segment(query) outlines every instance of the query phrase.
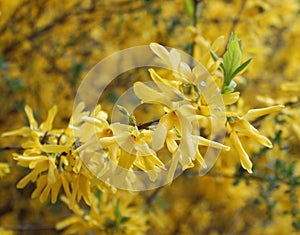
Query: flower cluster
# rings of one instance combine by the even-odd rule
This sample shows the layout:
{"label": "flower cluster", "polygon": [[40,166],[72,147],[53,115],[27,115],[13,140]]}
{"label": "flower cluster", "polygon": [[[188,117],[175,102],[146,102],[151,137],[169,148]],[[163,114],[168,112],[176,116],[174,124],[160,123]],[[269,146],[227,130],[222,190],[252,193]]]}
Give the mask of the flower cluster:
{"label": "flower cluster", "polygon": [[31,108],[26,105],[25,110],[29,123],[29,127],[23,127],[17,130],[4,133],[1,136],[10,136],[17,135],[22,136],[26,139],[21,146],[24,150],[22,154],[13,153],[14,158],[20,166],[29,168],[31,171],[17,183],[17,188],[23,188],[30,182],[36,182],[36,187],[32,194],[32,198],[39,198],[42,203],[51,195],[51,202],[55,203],[62,188],[66,196],[70,198],[70,205],[71,207],[82,198],[89,205],[89,186],[92,178],[88,171],[78,156],[74,152],[74,140],[71,129],[52,129],[52,124],[57,111],[56,106],[49,110],[47,120],[40,125],[38,125],[35,119]]}
{"label": "flower cluster", "polygon": [[[281,110],[283,106],[279,105],[260,109],[253,109],[241,116],[237,113],[230,110],[230,105],[234,104],[239,98],[239,92],[234,91],[236,84],[233,79],[247,68],[251,60],[241,63],[241,50],[238,38],[233,34],[228,43],[227,49],[221,60],[215,53],[222,44],[223,37],[218,38],[211,48],[210,57],[206,59],[206,66],[212,69],[208,72],[201,64],[192,67],[182,60],[179,52],[174,49],[168,50],[159,44],[153,43],[149,46],[163,65],[167,67],[170,71],[148,69],[153,82],[151,86],[141,82],[135,82],[134,87],[135,94],[144,104],[160,104],[163,108],[165,113],[159,120],[148,125],[137,124],[134,116],[123,107],[119,107],[120,111],[128,116],[129,124],[108,123],[108,116],[98,104],[92,112],[85,111],[84,103],[79,104],[74,111],[68,127],[62,130],[52,129],[52,123],[57,110],[56,106],[51,109],[45,122],[38,126],[31,109],[26,105],[25,109],[29,122],[29,126],[13,131],[5,133],[1,136],[20,135],[29,139],[21,145],[24,149],[23,155],[13,154],[19,165],[29,168],[31,172],[18,182],[17,188],[23,188],[31,181],[38,185],[32,195],[33,198],[38,197],[44,202],[50,193],[52,204],[56,201],[61,187],[66,196],[71,198],[71,205],[83,198],[86,203],[90,205],[89,190],[93,174],[100,178],[106,175],[119,175],[118,180],[134,183],[136,170],[146,172],[151,180],[155,181],[162,172],[168,170],[166,183],[172,182],[177,168],[184,170],[194,166],[195,159],[205,169],[206,163],[202,153],[208,147],[229,151],[230,147],[209,139],[209,128],[214,125],[209,105],[203,91],[213,83],[216,84],[216,90],[221,96],[226,107],[223,125],[229,133],[232,146],[239,154],[242,167],[251,173],[252,164],[240,141],[240,137],[250,138],[267,147],[272,147],[271,142],[256,129],[250,122],[264,115]],[[164,154],[160,154],[160,149],[165,149]],[[219,65],[221,73],[217,71]],[[106,177],[109,184],[110,178]]]}
{"label": "flower cluster", "polygon": [[[132,185],[136,182],[138,173],[144,172],[153,183],[163,174],[167,175],[162,184],[173,182],[177,170],[183,171],[196,165],[206,169],[207,163],[204,155],[209,147],[221,151],[230,151],[234,148],[239,156],[242,167],[252,174],[252,163],[242,144],[241,138],[249,138],[269,148],[273,147],[271,141],[257,130],[251,122],[267,114],[280,111],[283,107],[282,105],[250,110],[244,114],[231,108],[239,99],[239,92],[235,91],[236,85],[234,79],[244,71],[251,62],[251,59],[243,63],[239,39],[233,34],[228,43],[226,51],[221,59],[216,55],[223,42],[223,37],[218,38],[208,52],[200,60],[205,64],[192,66],[182,60],[180,52],[174,49],[168,50],[155,42],[150,44],[151,49],[166,69],[148,69],[152,81],[147,83],[137,82],[133,85],[134,92],[143,104],[159,104],[165,112],[158,120],[138,124],[135,116],[124,107],[118,106],[119,110],[128,118],[128,123],[108,122],[108,114],[98,105],[91,111],[86,111],[85,104],[79,103],[75,109],[66,129],[53,129],[52,124],[57,111],[56,106],[49,110],[47,119],[42,124],[38,124],[30,107],[26,105],[25,110],[28,118],[29,126],[1,134],[4,136],[16,135],[26,138],[21,146],[23,150],[22,154],[13,153],[14,158],[20,166],[31,169],[29,173],[18,182],[17,188],[23,188],[31,182],[35,182],[36,186],[32,194],[32,198],[39,198],[42,203],[50,197],[51,203],[55,203],[59,195],[63,192],[62,200],[76,213],[71,217],[57,224],[57,229],[66,229],[65,233],[75,233],[84,234],[90,231],[106,232],[111,231],[124,232],[144,231],[146,221],[137,217],[137,209],[130,203],[121,205],[127,214],[121,214],[119,196],[109,200],[108,194],[115,191],[114,184],[116,179],[120,185]],[[231,147],[218,142],[211,130],[212,126],[216,125],[210,105],[205,94],[205,89],[211,89],[222,98],[224,108],[216,106],[214,110],[223,111],[224,119],[216,126],[227,131]],[[0,175],[8,172],[7,165],[0,164]],[[89,210],[78,207],[81,199],[89,206]],[[127,227],[127,221],[135,221],[131,225]]]}

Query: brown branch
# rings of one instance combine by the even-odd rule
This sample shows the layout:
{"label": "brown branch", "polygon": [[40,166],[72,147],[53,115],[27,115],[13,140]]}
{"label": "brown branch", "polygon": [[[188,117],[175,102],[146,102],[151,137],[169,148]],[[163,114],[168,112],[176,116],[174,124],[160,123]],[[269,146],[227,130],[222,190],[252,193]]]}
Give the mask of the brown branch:
{"label": "brown branch", "polygon": [[157,123],[158,123],[160,119],[158,119],[144,123],[138,124],[137,127],[139,129],[145,129],[152,125],[152,124]]}
{"label": "brown branch", "polygon": [[21,231],[32,231],[49,230],[56,230],[56,227],[53,225],[17,225],[13,226],[4,226],[4,229],[8,230]]}
{"label": "brown branch", "polygon": [[48,131],[46,131],[40,140],[40,142],[42,145],[46,143],[47,139],[50,135],[49,133],[48,135]]}
{"label": "brown branch", "polygon": [[158,187],[160,188],[156,188],[153,192],[152,194],[151,194],[147,197],[146,197],[145,201],[147,205],[151,205],[153,201],[154,201],[156,197],[159,192],[163,187]]}
{"label": "brown branch", "polygon": [[0,147],[0,151],[13,150],[24,150],[24,148],[20,146],[3,146],[5,147]]}

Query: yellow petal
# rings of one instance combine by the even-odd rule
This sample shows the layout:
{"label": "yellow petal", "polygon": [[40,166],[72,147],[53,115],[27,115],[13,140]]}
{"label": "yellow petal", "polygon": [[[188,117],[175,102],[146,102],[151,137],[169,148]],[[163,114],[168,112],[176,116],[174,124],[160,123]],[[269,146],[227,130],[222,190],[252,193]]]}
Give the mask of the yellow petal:
{"label": "yellow petal", "polygon": [[205,138],[200,136],[197,136],[197,137],[199,144],[204,146],[211,147],[224,150],[227,151],[231,150],[230,149],[230,147],[222,144]]}
{"label": "yellow petal", "polygon": [[211,47],[211,48],[214,52],[218,52],[219,49],[223,49],[224,47],[225,37],[223,36],[219,36],[213,43]]}
{"label": "yellow petal", "polygon": [[123,150],[122,149],[120,156],[118,164],[119,166],[125,168],[125,169],[129,169],[132,165],[136,158],[136,156],[129,153]]}
{"label": "yellow petal", "polygon": [[178,145],[176,141],[174,140],[176,139],[168,138],[166,140],[168,151],[169,149],[170,153],[173,153],[171,154],[176,153],[174,152],[178,149]]}
{"label": "yellow petal", "polygon": [[177,115],[180,121],[181,132],[181,136],[182,136],[180,140],[179,151],[181,152],[182,158],[180,158],[182,164],[184,168],[191,163],[191,161],[194,157],[196,153],[196,149],[198,145],[198,144],[193,138],[192,133],[192,129],[193,127],[186,117],[183,114],[179,113]]}
{"label": "yellow petal", "polygon": [[48,183],[42,192],[39,199],[40,199],[40,203],[41,201],[42,203],[46,201],[50,192],[51,188],[51,187]]}
{"label": "yellow petal", "polygon": [[150,43],[150,47],[152,51],[166,63],[169,63],[169,53],[167,49],[161,45],[160,45],[157,43]]}
{"label": "yellow petal", "polygon": [[15,130],[7,132],[2,133],[1,136],[4,137],[9,136],[13,136],[18,135],[26,137],[30,136],[31,130],[29,127],[22,127],[22,128]]}
{"label": "yellow petal", "polygon": [[41,128],[42,132],[50,131],[52,128],[53,121],[57,112],[57,107],[56,105],[52,107],[48,112],[48,116],[45,122],[41,124]]}
{"label": "yellow petal", "polygon": [[34,170],[28,174],[21,179],[17,184],[16,187],[19,188],[24,188],[30,181],[33,182],[36,180],[37,175],[37,171]]}
{"label": "yellow petal", "polygon": [[[76,216],[72,216],[72,217],[66,219],[57,223],[56,223],[55,227],[57,230],[61,230],[67,227],[77,223],[81,224],[82,223],[82,219],[81,218]],[[76,229],[75,233],[78,232]],[[70,234],[72,233],[67,233]]]}
{"label": "yellow petal", "polygon": [[135,83],[134,84],[134,91],[136,96],[144,102],[147,103],[156,103],[163,104],[169,107],[172,105],[165,95],[153,89],[141,82],[137,82]]}
{"label": "yellow petal", "polygon": [[47,176],[45,175],[43,175],[39,177],[37,181],[37,186],[31,195],[31,197],[32,199],[37,198],[39,197],[42,191],[45,187],[47,184]]}
{"label": "yellow petal", "polygon": [[[144,146],[144,148],[148,148],[149,150],[140,151],[142,149],[138,148],[141,146],[137,147],[137,148],[139,151],[137,152],[137,156],[139,156],[139,158],[143,158],[144,159],[146,164],[150,164],[154,166],[154,165],[164,168],[164,165],[156,155],[154,151],[153,151],[148,147]],[[146,155],[146,151],[149,152],[149,155]],[[152,166],[151,170],[153,168]]]}
{"label": "yellow petal", "polygon": [[202,155],[201,154],[199,148],[197,148],[196,151],[196,157],[197,161],[201,164],[199,165],[203,167],[203,168],[207,168],[207,166]]}
{"label": "yellow petal", "polygon": [[56,167],[55,164],[52,159],[49,159],[48,177],[47,180],[48,180],[48,184],[51,185],[55,183],[57,179],[56,180],[55,171]]}
{"label": "yellow petal", "polygon": [[173,70],[177,72],[179,69],[179,68],[181,57],[178,51],[174,49],[171,49],[170,52],[164,47],[163,46],[156,43],[151,43],[150,46],[151,50],[161,59],[164,64],[168,66],[171,70]]}
{"label": "yellow petal", "polygon": [[184,100],[184,95],[175,88],[169,85],[169,84],[166,79],[161,78],[153,69],[149,69],[150,74],[151,78],[155,81],[156,84],[165,96],[166,96],[172,101],[179,101]]}
{"label": "yellow petal", "polygon": [[265,107],[267,108],[253,109],[249,110],[243,117],[245,119],[249,121],[252,121],[262,116],[275,112],[277,112],[283,109],[284,107],[284,105],[275,105],[277,106]]}
{"label": "yellow petal", "polygon": [[207,69],[210,74],[215,74],[216,70],[219,68],[220,62],[219,61],[217,62],[212,63],[209,67],[208,65],[208,69]]}
{"label": "yellow petal", "polygon": [[163,124],[159,123],[156,128],[153,134],[152,139],[150,145],[153,150],[157,151],[163,148],[167,135],[167,130]]}
{"label": "yellow petal", "polygon": [[168,85],[178,90],[179,88],[180,82],[174,80],[170,80],[163,78],[153,69],[149,69],[150,75],[152,79],[156,84],[161,83],[167,84]]}
{"label": "yellow petal", "polygon": [[242,167],[248,171],[250,173],[252,173],[252,162],[250,160],[248,155],[244,149],[235,131],[233,129],[230,135],[230,139],[239,156]]}
{"label": "yellow petal", "polygon": [[150,180],[153,182],[157,180],[158,175],[159,171],[157,171],[154,169],[152,170],[147,172],[148,175]]}
{"label": "yellow petal", "polygon": [[161,168],[165,168],[164,167],[163,161],[162,163],[159,158],[157,156],[153,155],[149,156],[147,156],[146,159],[147,162],[150,162]]}
{"label": "yellow petal", "polygon": [[31,129],[36,129],[37,127],[37,123],[33,115],[32,109],[27,105],[25,107],[25,112],[27,116],[30,126]]}
{"label": "yellow petal", "polygon": [[68,180],[67,181],[67,176],[66,174],[68,173],[64,172],[61,174],[61,178],[64,191],[67,197],[70,198],[71,194],[71,193]]}
{"label": "yellow petal", "polygon": [[71,147],[59,145],[41,145],[40,149],[44,152],[49,153],[56,153],[65,152],[69,152],[70,148]]}
{"label": "yellow petal", "polygon": [[239,94],[241,93],[237,92],[232,92],[234,93],[230,93],[222,94],[223,101],[225,105],[230,105],[236,103],[239,98]]}
{"label": "yellow petal", "polygon": [[70,118],[69,125],[75,126],[79,124],[81,121],[82,123],[82,117],[85,116],[86,116],[90,113],[86,111],[85,112],[83,111],[85,107],[84,103],[82,102],[80,102],[76,107],[72,114],[72,117]]}
{"label": "yellow petal", "polygon": [[78,174],[79,173],[82,166],[82,162],[83,163],[81,159],[80,158],[76,158],[75,165],[74,163],[73,171]]}
{"label": "yellow petal", "polygon": [[253,139],[259,143],[269,148],[272,148],[272,142],[266,137],[260,134],[258,130],[251,125],[247,120],[241,119],[240,120],[236,120],[233,125],[235,130],[239,133],[239,135],[247,136]]}
{"label": "yellow petal", "polygon": [[[29,157],[26,161],[30,161],[28,167],[31,169],[35,168],[38,165],[36,164],[40,164],[43,161],[48,161],[49,159],[48,157],[44,156],[35,156],[30,159]],[[21,158],[19,158],[18,161],[19,161],[18,164],[20,161],[24,161],[24,157],[23,159]]]}
{"label": "yellow petal", "polygon": [[141,169],[142,170],[146,172],[152,171],[153,170],[155,166],[154,162],[151,161],[148,157],[149,156],[140,156],[142,157],[138,157],[134,163],[134,165]]}
{"label": "yellow petal", "polygon": [[179,161],[180,153],[181,152],[177,151],[176,152],[173,156],[172,158],[170,167],[167,175],[167,179],[166,179],[168,184],[172,182],[174,177],[177,166]]}
{"label": "yellow petal", "polygon": [[51,203],[54,204],[57,200],[58,195],[61,187],[61,180],[59,180],[52,186],[51,195]]}
{"label": "yellow petal", "polygon": [[89,180],[85,175],[81,174],[80,173],[79,182],[79,190],[83,197],[83,198],[87,205],[90,205],[90,185]]}

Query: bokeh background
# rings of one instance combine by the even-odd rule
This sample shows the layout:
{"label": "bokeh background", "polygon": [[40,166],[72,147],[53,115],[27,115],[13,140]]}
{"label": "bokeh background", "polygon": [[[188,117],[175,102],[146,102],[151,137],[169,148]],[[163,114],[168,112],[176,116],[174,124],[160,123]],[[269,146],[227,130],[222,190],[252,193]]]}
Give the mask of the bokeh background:
{"label": "bokeh background", "polygon": [[[48,111],[55,103],[58,107],[58,114],[54,124],[59,128],[67,124],[73,108],[73,100],[78,86],[85,75],[93,66],[106,56],[125,48],[157,42],[163,45],[177,48],[193,54],[196,58],[202,54],[201,48],[206,48],[219,36],[224,35],[226,40],[234,30],[242,41],[244,59],[253,58],[253,62],[245,74],[238,78],[238,88],[242,97],[237,106],[238,111],[278,104],[285,104],[286,108],[280,113],[258,120],[256,127],[272,140],[274,148],[270,150],[249,143],[247,147],[255,167],[251,176],[238,165],[238,157],[222,153],[211,173],[199,178],[194,170],[187,171],[169,186],[152,192],[140,193],[138,202],[147,226],[147,234],[300,234],[300,166],[299,162],[300,126],[300,52],[300,0],[214,0],[167,0],[163,1],[145,0],[73,0],[0,0],[0,133],[23,126],[27,121],[23,111],[26,103],[32,107],[38,120],[44,120]],[[10,173],[0,177],[0,234],[61,234],[55,230],[55,223],[73,214],[65,205],[58,201],[55,205],[30,199],[33,188],[29,186],[22,190],[15,189],[16,183],[27,172],[15,164],[8,146],[18,146],[20,141],[16,138],[0,138],[0,162],[10,164]],[[110,89],[104,102],[108,107],[122,91],[122,82],[118,90]]]}

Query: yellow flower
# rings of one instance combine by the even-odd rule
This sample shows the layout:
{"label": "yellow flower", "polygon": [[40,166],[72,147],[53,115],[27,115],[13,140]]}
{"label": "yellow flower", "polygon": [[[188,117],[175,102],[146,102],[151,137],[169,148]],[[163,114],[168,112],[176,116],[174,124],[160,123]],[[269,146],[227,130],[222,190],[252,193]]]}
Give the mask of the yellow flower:
{"label": "yellow flower", "polygon": [[41,143],[41,139],[40,138],[45,138],[44,135],[41,137],[40,137],[38,133],[34,131],[31,131],[31,134],[32,140],[29,140],[25,142],[21,145],[25,150],[24,153],[25,155],[40,154],[43,152],[46,153],[56,153],[67,152],[70,150],[70,146],[59,145],[55,144],[47,144]]}
{"label": "yellow flower", "polygon": [[248,155],[244,149],[238,137],[238,136],[234,130],[232,130],[230,135],[230,139],[232,143],[234,148],[237,152],[240,158],[241,163],[242,167],[248,171],[250,173],[252,173],[252,163]]}
{"label": "yellow flower", "polygon": [[14,154],[14,159],[18,161],[18,164],[24,167],[28,167],[33,170],[20,180],[17,185],[17,188],[24,188],[30,181],[33,182],[37,181],[37,186],[36,190],[32,194],[33,198],[39,197],[41,202],[44,202],[47,198],[50,192],[53,194],[51,200],[53,204],[56,200],[61,186],[60,176],[58,172],[57,168],[55,164],[55,158],[51,158],[44,156],[26,156]]}
{"label": "yellow flower", "polygon": [[119,123],[115,123],[110,125],[113,132],[113,136],[100,138],[99,141],[100,144],[103,148],[111,146],[110,151],[116,153],[115,148],[119,149],[120,148],[118,157],[118,165],[126,169],[130,169],[132,165],[134,165],[146,172],[154,170],[156,166],[164,168],[164,165],[158,158],[155,151],[150,148],[149,144],[151,140],[151,131],[145,130],[139,130],[135,127]]}
{"label": "yellow flower", "polygon": [[[4,135],[20,134],[30,138],[21,145],[25,149],[22,154],[13,154],[15,159],[19,165],[30,169],[31,171],[20,180],[17,185],[18,188],[24,188],[30,182],[36,182],[36,187],[32,194],[32,198],[39,198],[42,203],[51,195],[51,202],[55,203],[62,187],[66,196],[70,198],[70,206],[73,206],[82,199],[89,205],[90,184],[91,176],[82,161],[74,150],[74,138],[70,128],[63,130],[52,130],[52,124],[57,111],[56,106],[49,110],[47,120],[39,126],[33,116],[33,112],[29,106],[26,106],[25,109],[29,122],[30,127],[25,127],[13,132],[4,133]],[[81,103],[75,111],[75,115],[79,115],[81,118],[89,113],[83,112],[84,107]],[[97,106],[93,113],[93,117],[103,117],[107,118]],[[72,119],[70,122],[74,124],[82,123],[82,120]]]}
{"label": "yellow flower", "polygon": [[[165,107],[166,114],[161,117],[156,129],[153,134],[151,146],[154,150],[160,150],[166,141],[168,150],[172,153],[172,159],[169,170],[167,182],[171,182],[173,178],[179,162],[183,170],[190,167],[194,167],[192,161],[196,159],[202,164],[205,164],[198,149],[198,145],[208,145],[211,147],[229,150],[229,147],[222,145],[206,139],[197,135],[197,126],[192,123],[200,117],[197,114],[197,109],[186,101],[185,95],[174,89],[174,88],[160,82],[156,82],[157,87],[162,91],[160,92],[140,82],[136,82],[134,85],[134,91],[137,97],[145,103],[158,103],[164,105]],[[154,71],[150,71],[151,75],[155,77],[157,76]],[[178,146],[177,141],[181,141]]]}
{"label": "yellow flower", "polygon": [[248,122],[254,120],[262,116],[275,112],[280,111],[285,106],[280,105],[269,107],[258,109],[252,109],[247,112],[243,117],[238,117],[238,115],[233,112],[226,112],[227,116],[229,119],[229,125],[231,130],[230,135],[230,139],[234,148],[237,152],[240,158],[241,163],[242,167],[252,174],[252,163],[242,144],[238,136],[246,136],[267,147],[272,149],[272,144],[270,140],[266,137],[260,134],[258,130]]}
{"label": "yellow flower", "polygon": [[[150,70],[151,75],[153,80],[157,82],[157,81],[164,82],[168,80],[167,84],[173,86],[178,86],[178,81],[181,83],[186,83],[194,85],[200,85],[201,81],[208,75],[208,71],[202,65],[198,64],[192,70],[189,65],[181,60],[181,54],[175,49],[171,49],[170,52],[164,47],[156,43],[151,43],[150,46],[151,50],[158,56],[163,64],[167,66],[168,69],[172,70],[173,75],[176,80],[175,82],[170,79],[162,79],[157,75],[153,76],[155,70]],[[219,66],[215,66],[215,70]]]}
{"label": "yellow flower", "polygon": [[270,140],[266,137],[260,134],[259,131],[246,120],[242,118],[236,118],[232,124],[230,124],[233,130],[239,134],[241,136],[246,136],[269,148],[272,148],[272,144]]}
{"label": "yellow flower", "polygon": [[57,106],[53,106],[48,112],[48,116],[45,122],[40,125],[40,127],[39,128],[36,120],[35,120],[32,109],[27,105],[25,107],[25,112],[27,116],[27,118],[29,122],[30,127],[23,127],[19,129],[12,131],[6,132],[2,134],[3,137],[10,136],[20,135],[21,136],[28,137],[31,135],[32,131],[35,131],[40,133],[44,133],[51,130],[52,128],[52,124],[55,116],[57,112]]}

